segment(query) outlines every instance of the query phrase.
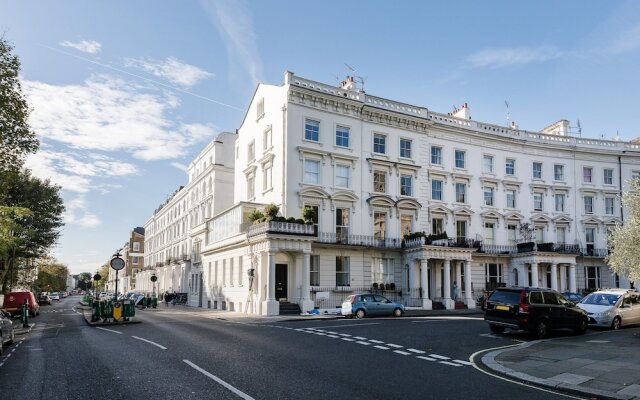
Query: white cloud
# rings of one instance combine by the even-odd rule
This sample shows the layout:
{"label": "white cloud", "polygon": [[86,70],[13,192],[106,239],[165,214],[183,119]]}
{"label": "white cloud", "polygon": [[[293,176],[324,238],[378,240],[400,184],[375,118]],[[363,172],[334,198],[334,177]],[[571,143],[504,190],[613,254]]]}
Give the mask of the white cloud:
{"label": "white cloud", "polygon": [[[23,88],[33,108],[30,118],[31,127],[43,138],[67,145],[74,149],[125,152],[136,158],[144,160],[173,159],[183,156],[189,147],[202,141],[214,138],[216,127],[203,124],[185,124],[172,121],[172,113],[180,104],[176,97],[166,92],[161,94],[131,82],[107,76],[92,76],[83,85],[64,85],[58,86],[36,81],[23,81]],[[115,175],[131,172],[131,165],[117,165],[110,163]]]}
{"label": "white cloud", "polygon": [[93,213],[87,211],[87,205],[84,196],[79,196],[69,201],[65,202],[66,212],[65,210],[64,218],[65,224],[73,224],[88,228],[92,228],[101,225],[101,220]]}
{"label": "white cloud", "polygon": [[241,68],[249,75],[254,85],[262,81],[262,61],[258,51],[256,38],[251,17],[247,6],[244,1],[230,0],[218,0],[213,2],[209,2],[201,1],[202,6],[205,10],[214,24],[218,29],[224,41],[230,60],[232,63],[231,72]]}
{"label": "white cloud", "polygon": [[151,60],[139,59],[126,59],[126,65],[142,69],[154,75],[165,79],[173,83],[186,87],[190,87],[205,79],[213,78],[215,75],[198,67],[183,62],[174,57],[170,57],[161,62]]}
{"label": "white cloud", "polygon": [[516,65],[520,65],[538,62],[542,62],[556,59],[562,56],[562,52],[552,47],[541,47],[539,48],[515,48],[487,49],[472,54],[467,57],[467,61],[474,67],[491,67],[496,68]]}
{"label": "white cloud", "polygon": [[175,162],[171,162],[170,165],[177,169],[182,171],[186,173],[188,173],[188,169],[187,165],[181,163]]}
{"label": "white cloud", "polygon": [[610,52],[615,53],[622,53],[631,52],[640,49],[640,24],[623,32],[614,40],[609,49]]}
{"label": "white cloud", "polygon": [[110,158],[105,156],[92,154],[88,156],[72,152],[57,152],[44,146],[38,152],[28,157],[26,164],[27,168],[31,169],[34,175],[43,179],[49,179],[54,183],[60,185],[63,189],[78,193],[86,193],[93,189],[108,189],[109,185],[99,185],[94,182],[95,178],[114,177],[129,175],[138,173],[138,169],[135,165]]}
{"label": "white cloud", "polygon": [[101,43],[93,40],[88,41],[84,40],[75,43],[67,40],[59,43],[60,46],[74,48],[80,51],[92,54],[98,53],[101,49]]}

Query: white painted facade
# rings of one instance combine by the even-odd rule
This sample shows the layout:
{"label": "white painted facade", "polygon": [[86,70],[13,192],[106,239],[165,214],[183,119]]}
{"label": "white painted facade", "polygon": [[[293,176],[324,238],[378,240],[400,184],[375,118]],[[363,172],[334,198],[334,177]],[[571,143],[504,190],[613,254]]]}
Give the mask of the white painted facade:
{"label": "white painted facade", "polygon": [[[236,134],[223,132],[208,144],[189,165],[188,170],[189,182],[184,186],[180,186],[165,203],[156,209],[145,225],[145,266],[136,276],[136,291],[153,292],[159,294],[167,292],[189,293],[193,274],[201,274],[201,258],[199,249],[204,238],[203,228],[206,220],[233,204],[233,151]],[[156,276],[155,286],[151,281],[152,274]]]}
{"label": "white painted facade", "polygon": [[[633,143],[571,137],[567,121],[560,121],[538,132],[472,121],[467,104],[450,115],[366,94],[356,89],[351,79],[338,88],[301,78],[287,71],[283,86],[259,84],[238,132],[233,154],[234,174],[233,185],[234,199],[225,208],[204,217],[204,223],[189,229],[193,241],[200,239],[201,263],[190,272],[190,305],[270,315],[278,314],[281,301],[296,302],[304,312],[313,307],[331,311],[349,292],[375,289],[410,306],[432,308],[436,302],[453,309],[457,300],[472,308],[483,290],[501,284],[552,287],[561,291],[614,286],[629,287],[624,277],[615,277],[605,264],[607,228],[624,221],[619,199],[628,179],[640,175],[640,145]],[[277,204],[282,216],[299,218],[304,206],[318,207],[317,229],[302,225],[272,222],[249,226],[248,213],[269,203]],[[431,241],[421,238],[402,240],[404,232],[422,232],[428,234],[445,232],[450,239]],[[518,229],[524,223],[532,224],[534,247],[517,249],[517,243],[527,242]],[[253,269],[254,276],[250,291],[248,271]],[[215,203],[222,192],[214,187]]]}

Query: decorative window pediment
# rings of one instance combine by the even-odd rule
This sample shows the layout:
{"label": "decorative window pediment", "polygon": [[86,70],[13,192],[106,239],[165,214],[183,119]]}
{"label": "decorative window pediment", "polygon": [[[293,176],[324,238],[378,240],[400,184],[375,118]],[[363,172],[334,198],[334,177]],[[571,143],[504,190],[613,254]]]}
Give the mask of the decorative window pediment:
{"label": "decorative window pediment", "polygon": [[479,179],[483,185],[496,186],[499,184],[500,180],[498,179],[489,177],[481,176]]}
{"label": "decorative window pediment", "polygon": [[483,219],[499,219],[504,218],[504,215],[494,210],[488,210],[483,212],[479,214],[481,215]]}
{"label": "decorative window pediment", "polygon": [[554,218],[551,220],[557,225],[567,225],[573,222],[573,219],[565,215],[561,215]]}
{"label": "decorative window pediment", "polygon": [[583,225],[598,225],[602,224],[602,221],[600,219],[590,216],[592,217],[585,218],[582,222]]}
{"label": "decorative window pediment", "polygon": [[382,195],[377,195],[375,196],[371,196],[371,197],[367,199],[367,204],[368,202],[371,206],[384,207],[393,207],[395,206],[395,202],[390,196]]}
{"label": "decorative window pediment", "polygon": [[440,204],[433,204],[429,206],[428,205],[429,212],[432,214],[448,214],[452,213],[452,210],[445,206]]}
{"label": "decorative window pediment", "polygon": [[459,207],[453,210],[453,214],[457,216],[471,217],[474,213],[470,208],[466,207]]}
{"label": "decorative window pediment", "polygon": [[609,226],[617,225],[621,225],[622,223],[621,219],[617,217],[611,217],[613,218],[608,218],[603,221],[604,225]]}
{"label": "decorative window pediment", "polygon": [[305,187],[298,192],[299,196],[304,197],[320,199],[327,199],[331,197],[327,192],[320,188],[314,187]]}
{"label": "decorative window pediment", "polygon": [[341,191],[336,191],[331,197],[332,200],[337,201],[355,202],[355,201],[359,200],[358,196],[356,196],[354,192],[345,190],[339,190]]}
{"label": "decorative window pediment", "polygon": [[401,199],[396,202],[396,207],[398,208],[405,209],[418,210],[423,207],[422,206],[418,201],[411,199]]}
{"label": "decorative window pediment", "polygon": [[519,221],[524,220],[524,216],[521,214],[517,212],[509,212],[504,215],[505,220],[515,221]]}
{"label": "decorative window pediment", "polygon": [[536,214],[531,217],[531,221],[535,224],[546,224],[553,221],[552,220],[549,216],[548,216],[544,214]]}

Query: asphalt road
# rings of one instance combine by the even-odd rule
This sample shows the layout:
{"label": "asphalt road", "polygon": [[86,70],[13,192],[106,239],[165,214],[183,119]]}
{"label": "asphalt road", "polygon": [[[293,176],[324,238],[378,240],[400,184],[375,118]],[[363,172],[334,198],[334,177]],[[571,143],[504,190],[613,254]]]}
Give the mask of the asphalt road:
{"label": "asphalt road", "polygon": [[37,323],[30,334],[18,337],[17,344],[5,349],[6,357],[0,358],[0,399],[15,399],[236,399],[562,399],[567,397],[493,377],[477,369],[470,361],[470,356],[479,351],[513,344],[529,338],[522,334],[491,335],[485,322],[478,318],[380,318],[251,323],[220,319],[218,314],[194,311],[180,307],[137,312],[136,317],[143,323],[123,326],[90,327],[74,309],[79,297],[69,297],[51,306],[43,306],[41,315],[31,321]]}

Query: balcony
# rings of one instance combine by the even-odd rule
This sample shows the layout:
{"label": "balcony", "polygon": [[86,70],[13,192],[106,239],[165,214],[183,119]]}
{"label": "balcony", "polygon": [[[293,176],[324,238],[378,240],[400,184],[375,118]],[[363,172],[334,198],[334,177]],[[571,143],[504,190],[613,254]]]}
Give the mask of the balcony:
{"label": "balcony", "polygon": [[588,246],[585,248],[579,248],[579,254],[584,257],[598,257],[603,258],[609,255],[610,251],[609,249],[599,249]]}
{"label": "balcony", "polygon": [[314,225],[309,225],[296,223],[284,222],[267,221],[259,224],[249,226],[247,233],[247,237],[252,237],[263,234],[281,234],[290,235],[311,236],[315,236],[314,229]]}
{"label": "balcony", "polygon": [[486,244],[482,243],[480,248],[478,252],[486,254],[505,255],[511,255],[517,253],[517,247],[514,245],[504,245]]}
{"label": "balcony", "polygon": [[340,244],[344,245],[361,246],[385,248],[401,248],[401,240],[396,238],[388,238],[380,239],[367,235],[351,235],[344,232],[335,233],[333,232],[319,232],[317,242],[321,243]]}
{"label": "balcony", "polygon": [[553,243],[543,243],[526,242],[517,244],[517,253],[540,252],[547,252],[567,254],[580,254],[580,249],[578,245],[561,244]]}
{"label": "balcony", "polygon": [[403,245],[404,248],[420,247],[425,245],[430,246],[446,247],[467,248],[474,248],[479,249],[482,243],[480,241],[468,238],[447,238],[432,240],[427,237],[419,237],[417,238],[404,240]]}

